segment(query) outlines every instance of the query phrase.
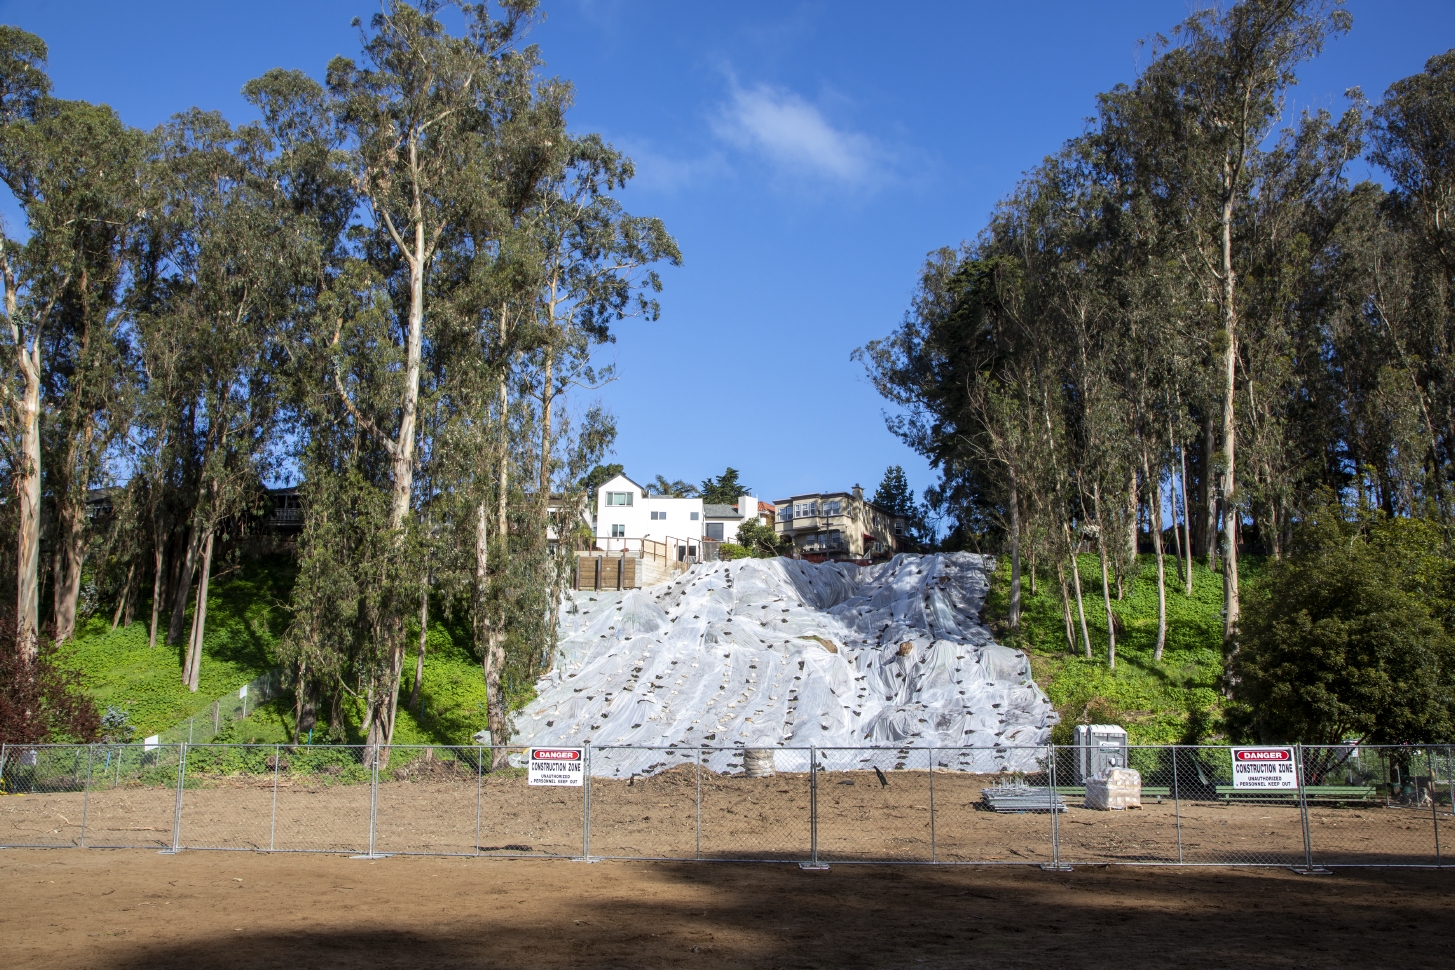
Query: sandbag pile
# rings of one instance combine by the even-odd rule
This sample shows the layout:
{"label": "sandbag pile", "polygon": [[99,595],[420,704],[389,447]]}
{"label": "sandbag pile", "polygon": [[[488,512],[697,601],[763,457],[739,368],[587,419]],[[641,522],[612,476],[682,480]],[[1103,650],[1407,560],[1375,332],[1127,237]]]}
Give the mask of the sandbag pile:
{"label": "sandbag pile", "polygon": [[[564,603],[556,668],[537,684],[537,699],[517,717],[517,738],[524,744],[593,745],[592,774],[623,777],[662,770],[696,757],[697,747],[711,748],[703,763],[717,771],[742,771],[744,748],[884,748],[880,751],[821,751],[820,763],[839,769],[944,767],[981,772],[1035,769],[1035,751],[1025,749],[1045,742],[1058,716],[1032,680],[1026,656],[996,643],[976,618],[988,586],[988,561],[974,554],[899,555],[889,562],[868,567],[778,559],[699,564],[673,582],[625,592],[576,592]],[[807,771],[807,755],[781,749],[774,760],[777,771]],[[648,746],[658,750],[602,751],[615,745]]]}

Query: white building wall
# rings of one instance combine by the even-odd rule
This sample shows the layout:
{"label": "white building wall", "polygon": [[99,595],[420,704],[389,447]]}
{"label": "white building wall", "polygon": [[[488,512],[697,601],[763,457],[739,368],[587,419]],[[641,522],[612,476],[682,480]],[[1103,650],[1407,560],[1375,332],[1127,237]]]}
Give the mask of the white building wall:
{"label": "white building wall", "polygon": [[[596,498],[595,534],[598,547],[609,551],[626,547],[637,548],[641,539],[663,542],[667,539],[696,539],[702,534],[703,504],[700,498],[678,498],[649,495],[625,475],[618,475],[598,488]],[[607,505],[607,493],[629,493],[633,498],[630,506]],[[620,525],[622,536],[613,536],[613,525]],[[623,544],[622,539],[631,541]]]}

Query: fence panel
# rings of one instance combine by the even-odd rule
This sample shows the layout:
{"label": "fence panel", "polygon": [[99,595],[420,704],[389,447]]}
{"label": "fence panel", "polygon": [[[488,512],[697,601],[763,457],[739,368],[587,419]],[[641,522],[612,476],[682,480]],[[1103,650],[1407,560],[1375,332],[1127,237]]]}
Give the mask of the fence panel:
{"label": "fence panel", "polygon": [[86,824],[86,845],[93,847],[169,849],[173,846],[177,803],[178,773],[183,746],[177,744],[135,745],[95,745],[90,749],[91,771],[85,806]]}
{"label": "fence panel", "polygon": [[481,787],[479,854],[492,856],[579,857],[583,854],[585,799],[586,787],[532,787],[528,785],[526,762],[529,749],[520,747],[483,748],[484,770]]}
{"label": "fence panel", "polygon": [[1313,862],[1323,866],[1385,865],[1438,865],[1441,861],[1438,830],[1440,801],[1448,796],[1448,771],[1439,772],[1434,749],[1342,745],[1303,748],[1303,768]]}
{"label": "fence panel", "polygon": [[280,747],[233,744],[187,745],[184,762],[179,833],[179,846],[190,849],[267,850],[273,847],[273,807],[275,792],[275,763],[281,758]]}
{"label": "fence panel", "polygon": [[591,856],[606,858],[697,859],[700,783],[702,779],[701,752],[694,748],[666,747],[625,747],[614,746],[591,749]]}
{"label": "fence panel", "polygon": [[[1008,748],[943,748],[934,750],[934,857],[936,862],[975,863],[1049,864],[1055,860],[1049,786],[1050,750],[1047,746]],[[986,789],[1022,789],[1014,810],[996,811],[986,803]]]}
{"label": "fence panel", "polygon": [[388,764],[379,771],[374,849],[379,853],[450,855],[476,855],[481,813],[482,774],[491,762],[491,749],[478,747],[420,746],[395,746],[390,749]]}
{"label": "fence panel", "polygon": [[810,775],[811,750],[804,748],[763,748],[750,755],[745,748],[702,748],[701,859],[760,861],[800,861],[810,859],[812,839],[810,809],[812,797]]}
{"label": "fence panel", "polygon": [[93,752],[87,746],[10,745],[0,763],[0,789],[7,797],[0,801],[0,844],[8,846],[80,846],[84,844],[84,821]]}
{"label": "fence panel", "polygon": [[1183,862],[1197,864],[1302,866],[1306,862],[1301,809],[1298,791],[1238,791],[1233,789],[1232,750],[1226,746],[1183,746],[1172,749]]}
{"label": "fence panel", "polygon": [[1057,791],[1065,799],[1066,809],[1058,821],[1060,860],[1068,864],[1143,863],[1176,863],[1181,861],[1181,805],[1175,796],[1177,787],[1173,769],[1173,747],[1133,747],[1128,749],[1128,766],[1138,772],[1141,782],[1140,808],[1113,809],[1094,808],[1087,800],[1085,782],[1075,782],[1077,751],[1073,748],[1056,748]]}
{"label": "fence panel", "polygon": [[933,804],[933,785],[941,779],[930,777],[934,751],[926,748],[880,749],[818,748],[817,834],[818,858],[825,862],[932,862],[935,856]]}
{"label": "fence panel", "polygon": [[365,749],[361,746],[329,745],[282,746],[277,750],[276,776],[276,794],[271,810],[272,849],[279,851],[352,853],[366,853],[370,847],[370,820],[372,797],[372,770],[364,761]]}

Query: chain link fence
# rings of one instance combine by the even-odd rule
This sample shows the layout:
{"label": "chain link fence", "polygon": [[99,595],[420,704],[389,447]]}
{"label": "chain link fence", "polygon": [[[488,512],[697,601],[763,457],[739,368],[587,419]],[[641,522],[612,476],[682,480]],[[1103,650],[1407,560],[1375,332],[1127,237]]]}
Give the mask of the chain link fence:
{"label": "chain link fence", "polygon": [[584,786],[529,786],[524,747],[394,746],[375,764],[363,746],[148,743],[125,745],[0,745],[0,847],[85,847],[341,853],[372,857],[394,854],[672,860],[789,861],[812,865],[853,863],[1287,866],[1300,869],[1347,866],[1444,866],[1455,831],[1455,747],[1291,746],[1298,777],[1284,790],[1251,790],[1235,785],[1233,747],[1133,746],[1125,749],[1126,766],[1137,771],[1139,806],[1107,811],[1075,748],[1046,746],[981,748],[586,747]]}

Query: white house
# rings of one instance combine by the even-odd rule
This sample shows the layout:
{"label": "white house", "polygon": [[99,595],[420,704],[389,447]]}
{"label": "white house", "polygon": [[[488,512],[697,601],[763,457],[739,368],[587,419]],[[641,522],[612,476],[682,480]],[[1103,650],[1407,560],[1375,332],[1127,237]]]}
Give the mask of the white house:
{"label": "white house", "polygon": [[641,541],[696,540],[703,534],[703,504],[700,498],[679,498],[651,495],[641,486],[623,474],[613,477],[597,489],[594,523],[597,548],[610,551],[640,548]]}
{"label": "white house", "polygon": [[597,488],[593,526],[597,548],[608,551],[638,550],[643,539],[659,542],[705,538],[731,542],[735,540],[739,526],[750,518],[766,523],[772,507],[752,496],[741,496],[737,505],[704,505],[702,498],[678,498],[654,495],[625,475],[619,474]]}

